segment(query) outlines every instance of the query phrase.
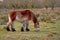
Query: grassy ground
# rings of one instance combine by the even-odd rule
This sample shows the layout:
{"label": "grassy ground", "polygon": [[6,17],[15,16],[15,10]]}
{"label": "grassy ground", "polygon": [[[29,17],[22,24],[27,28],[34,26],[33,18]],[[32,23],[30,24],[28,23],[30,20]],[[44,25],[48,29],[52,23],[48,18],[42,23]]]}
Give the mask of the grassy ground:
{"label": "grassy ground", "polygon": [[[40,31],[39,32],[33,31],[35,30],[32,22],[29,23],[29,25],[30,31],[28,32],[25,31],[23,32],[20,31],[21,29],[22,24],[18,22],[15,21],[14,28],[15,26],[16,32],[9,31],[11,32],[6,31],[6,29],[4,28],[6,25],[0,25],[0,40],[60,40],[60,13],[59,9],[60,11],[59,7],[58,9],[53,10],[56,12],[52,13],[52,11],[50,14],[48,9],[48,14],[49,12],[48,16],[46,18],[51,17],[45,22],[41,22],[43,21],[38,22],[40,23]],[[6,17],[7,19],[7,14],[9,13],[9,9],[8,11],[7,11],[2,12],[1,10],[0,15],[0,22],[4,21],[3,22],[2,24],[4,24],[5,18],[7,21]],[[45,13],[46,15],[45,10],[35,9],[32,11],[35,13],[41,14],[40,15]],[[51,22],[50,23],[51,20],[49,20],[50,19],[50,18],[55,19],[56,19],[54,22],[54,20]],[[49,22],[49,24],[48,22],[47,24],[48,20],[50,21]],[[44,17],[45,18],[45,16],[41,16]],[[55,17],[56,17],[57,18],[55,18]],[[2,20],[1,21],[1,19],[2,19]],[[52,24],[52,22],[53,22],[53,23]]]}
{"label": "grassy ground", "polygon": [[23,31],[25,32],[21,32],[20,29],[22,27],[19,27],[23,25],[22,24],[18,22],[15,22],[14,27],[15,25],[15,29],[18,31],[14,32],[10,31],[11,32],[7,32],[4,28],[5,25],[0,25],[0,40],[60,40],[60,21],[56,21],[55,23],[52,23],[40,22],[40,31],[38,32],[33,31],[35,30],[33,26],[33,24],[34,23],[30,22],[29,27],[30,27],[30,31],[29,32]]}

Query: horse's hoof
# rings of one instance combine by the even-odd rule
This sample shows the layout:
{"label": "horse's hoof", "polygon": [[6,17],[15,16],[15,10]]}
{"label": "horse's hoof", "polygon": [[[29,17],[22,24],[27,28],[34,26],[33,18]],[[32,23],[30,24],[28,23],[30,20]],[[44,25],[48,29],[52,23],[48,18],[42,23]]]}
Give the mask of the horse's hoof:
{"label": "horse's hoof", "polygon": [[21,30],[21,32],[24,32],[24,30]]}
{"label": "horse's hoof", "polygon": [[21,32],[24,32],[24,28],[21,28]]}
{"label": "horse's hoof", "polygon": [[6,30],[9,31],[11,30],[7,27]]}
{"label": "horse's hoof", "polygon": [[12,32],[15,32],[16,31],[13,27],[12,30]]}
{"label": "horse's hoof", "polygon": [[30,31],[30,29],[26,29],[26,31]]}
{"label": "horse's hoof", "polygon": [[12,32],[15,32],[17,30],[12,30]]}
{"label": "horse's hoof", "polygon": [[16,32],[16,30],[15,30],[11,32]]}

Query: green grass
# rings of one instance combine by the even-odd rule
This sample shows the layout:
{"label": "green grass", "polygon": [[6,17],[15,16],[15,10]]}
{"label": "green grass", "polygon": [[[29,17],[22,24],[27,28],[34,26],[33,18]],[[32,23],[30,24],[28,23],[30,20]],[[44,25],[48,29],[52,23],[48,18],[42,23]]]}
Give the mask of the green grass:
{"label": "green grass", "polygon": [[57,21],[54,23],[49,23],[43,22],[39,22],[40,24],[40,31],[39,32],[33,31],[35,30],[34,27],[33,22],[30,22],[29,25],[30,31],[28,32],[25,31],[23,32],[20,31],[21,29],[22,24],[18,22],[15,21],[14,28],[15,26],[16,32],[11,32],[13,31],[8,32],[3,28],[7,25],[0,25],[0,40],[60,40],[60,20],[58,21]]}
{"label": "green grass", "polygon": [[11,32],[7,32],[4,28],[5,25],[0,25],[0,40],[60,40],[60,21],[56,21],[55,23],[49,23],[43,22],[39,22],[40,24],[40,31],[39,32],[33,31],[35,30],[32,22],[29,23],[30,32],[29,30],[29,32],[23,31],[25,32],[21,32],[20,29],[22,25],[21,23],[17,22],[15,22],[14,27],[15,25],[15,29],[18,31],[14,32],[10,31]]}

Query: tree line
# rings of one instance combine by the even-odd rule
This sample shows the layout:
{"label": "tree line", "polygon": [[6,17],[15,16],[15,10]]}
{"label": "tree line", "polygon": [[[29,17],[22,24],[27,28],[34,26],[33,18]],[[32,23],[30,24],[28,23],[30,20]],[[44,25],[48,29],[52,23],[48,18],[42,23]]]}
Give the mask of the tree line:
{"label": "tree line", "polygon": [[49,7],[51,7],[53,10],[53,8],[58,6],[59,7],[60,7],[59,3],[60,5],[60,1],[58,0],[43,0],[43,2],[41,2],[37,0],[9,0],[6,2],[4,2],[0,4],[0,8],[6,8],[10,9],[13,8],[17,9],[21,8],[25,9],[26,8],[41,8],[45,7],[47,9]]}

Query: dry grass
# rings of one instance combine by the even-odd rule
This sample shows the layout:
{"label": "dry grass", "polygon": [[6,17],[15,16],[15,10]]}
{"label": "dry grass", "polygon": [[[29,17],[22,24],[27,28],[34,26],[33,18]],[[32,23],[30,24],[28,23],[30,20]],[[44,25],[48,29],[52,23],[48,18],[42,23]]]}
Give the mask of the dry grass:
{"label": "dry grass", "polygon": [[[40,31],[39,32],[34,31],[35,30],[33,26],[33,22],[31,22],[29,24],[30,31],[29,32],[26,32],[26,31],[23,32],[20,31],[20,28],[21,28],[22,24],[20,23],[15,21],[14,27],[15,26],[15,28],[17,31],[16,32],[12,32],[12,31],[8,32],[5,30],[5,27],[6,25],[0,25],[0,40],[60,40],[60,19],[59,18],[60,18],[60,11],[59,11],[60,9],[59,8],[54,10],[54,12],[52,12],[48,15],[49,18],[49,16],[51,14],[52,15],[53,14],[56,17],[58,18],[55,21],[53,20],[54,23],[51,23],[47,21],[47,22],[41,21],[39,22],[40,23]],[[37,13],[37,14],[43,14],[46,13],[45,9],[29,9],[32,10],[36,14]],[[4,12],[1,11],[1,13],[6,13],[6,12],[9,13],[10,10]],[[1,15],[4,15],[2,14],[0,15],[1,18]],[[50,10],[48,9],[48,11]],[[56,13],[58,13],[58,15]],[[18,9],[17,9],[18,10]],[[20,10],[20,9],[19,9]],[[22,10],[22,9],[21,9]],[[49,13],[49,12],[48,12]],[[54,14],[55,13],[55,14]],[[5,14],[6,15],[6,14]],[[40,16],[41,17],[41,16]],[[51,17],[51,16],[50,16]],[[53,18],[52,19],[53,19]],[[40,20],[40,19],[39,20]]]}
{"label": "dry grass", "polygon": [[[1,27],[0,32],[0,40],[60,40],[60,30],[59,32],[60,28],[60,27],[59,28],[58,25],[60,26],[59,23],[60,23],[60,21],[58,22],[55,23],[55,24],[43,22],[40,22],[40,31],[38,32],[34,31],[33,23],[30,22],[30,26],[29,24],[30,28],[30,32],[26,32],[25,30],[25,32],[21,32],[20,29],[20,27],[18,27],[22,24],[18,22],[17,22],[13,25],[15,25],[15,29],[18,31],[14,32],[10,31],[11,32],[7,32],[4,28],[5,25],[0,25],[0,29]],[[17,26],[17,24],[18,24],[18,25]],[[58,29],[59,29],[59,30],[58,31]]]}

